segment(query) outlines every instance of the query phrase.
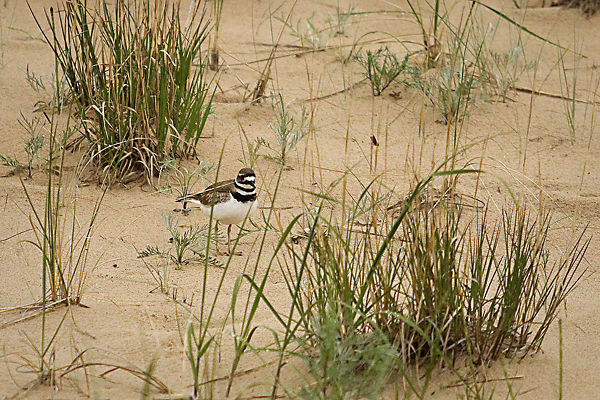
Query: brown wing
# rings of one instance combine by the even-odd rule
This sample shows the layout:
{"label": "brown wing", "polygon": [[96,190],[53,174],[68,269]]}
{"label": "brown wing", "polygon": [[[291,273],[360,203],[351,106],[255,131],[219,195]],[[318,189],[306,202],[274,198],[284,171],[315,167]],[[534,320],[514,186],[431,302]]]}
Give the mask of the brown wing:
{"label": "brown wing", "polygon": [[209,186],[205,189],[203,191],[178,198],[177,201],[195,200],[205,205],[207,205],[225,201],[229,198],[229,194],[234,188],[234,181],[232,178],[231,180],[221,181]]}

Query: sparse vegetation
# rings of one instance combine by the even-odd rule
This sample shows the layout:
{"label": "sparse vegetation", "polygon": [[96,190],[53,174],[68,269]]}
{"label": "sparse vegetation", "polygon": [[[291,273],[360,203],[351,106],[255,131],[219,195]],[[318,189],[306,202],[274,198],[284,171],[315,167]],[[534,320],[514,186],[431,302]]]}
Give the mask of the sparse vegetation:
{"label": "sparse vegetation", "polygon": [[182,165],[175,160],[171,159],[166,161],[161,165],[159,175],[157,189],[163,192],[176,195],[177,198],[191,192],[193,188],[205,183],[205,176],[214,169],[214,166],[200,161],[197,166],[192,169]]}
{"label": "sparse vegetation", "polygon": [[360,64],[365,71],[365,75],[370,83],[373,95],[378,96],[403,72],[407,69],[408,57],[408,53],[404,58],[402,62],[399,62],[396,55],[391,52],[387,47],[372,52],[368,50],[355,56],[355,60]]}
{"label": "sparse vegetation", "polygon": [[276,121],[268,126],[275,135],[277,142],[277,146],[271,146],[266,140],[260,140],[261,146],[263,145],[275,154],[265,156],[277,161],[283,165],[285,165],[290,152],[294,150],[299,141],[303,139],[308,134],[309,124],[308,113],[302,105],[300,117],[296,117],[289,111],[288,106],[284,102],[281,94],[274,94],[271,98],[271,106]]}
{"label": "sparse vegetation", "polygon": [[34,108],[34,112],[43,111],[51,112],[54,105],[56,107],[56,111],[60,113],[64,107],[72,101],[69,85],[65,77],[58,78],[52,75],[46,82],[42,76],[36,74],[30,70],[28,64],[26,71],[26,80],[29,85],[41,98],[41,99],[37,101]]}
{"label": "sparse vegetation", "polygon": [[25,149],[28,159],[27,165],[28,171],[28,177],[31,178],[33,160],[38,157],[38,153],[42,148],[44,141],[44,137],[40,130],[43,128],[43,121],[38,117],[34,117],[29,121],[21,112],[20,117],[17,121],[28,133],[29,137],[25,145]]}
{"label": "sparse vegetation", "polygon": [[[33,201],[25,185],[22,185],[33,216],[30,220],[35,237],[35,241],[30,241],[42,254],[42,302],[47,302],[46,297],[53,302],[59,302],[64,301],[68,304],[80,304],[88,272],[87,268],[89,247],[94,227],[105,190],[95,203],[87,224],[81,232],[77,212],[77,196],[76,192],[71,198],[66,197],[67,183],[63,181],[64,174],[65,146],[59,146],[60,142],[56,140],[58,126],[52,125],[50,129],[50,143],[47,161],[48,165],[46,191],[43,213]],[[65,207],[65,201],[69,201],[69,209]],[[54,177],[56,172],[58,176],[58,181]],[[70,215],[65,213],[65,209],[69,211]]]}
{"label": "sparse vegetation", "polygon": [[254,168],[254,165],[261,155],[259,150],[263,147],[268,147],[268,145],[264,138],[261,137],[255,138],[254,144],[245,136],[246,144],[245,142],[246,152],[244,149],[244,143],[241,144],[243,159],[239,160],[242,164],[250,168]]}
{"label": "sparse vegetation", "polygon": [[346,11],[343,11],[338,0],[336,7],[336,11],[335,15],[330,14],[326,21],[329,25],[331,30],[335,32],[335,35],[344,35],[345,33],[347,23],[348,23],[353,15],[354,11],[354,6],[349,4]]}
{"label": "sparse vegetation", "polygon": [[291,34],[300,40],[301,45],[316,50],[326,47],[330,39],[336,32],[336,27],[330,24],[330,29],[320,29],[312,22],[312,18],[300,19],[297,20],[296,24],[289,22],[284,16],[276,18],[281,22],[284,23],[291,32]]}
{"label": "sparse vegetation", "polygon": [[536,65],[532,62],[525,62],[524,55],[523,45],[520,34],[517,34],[517,40],[511,43],[508,50],[504,51],[500,51],[494,50],[491,46],[495,38],[497,27],[491,24],[485,30],[476,24],[472,30],[473,34],[476,38],[476,42],[484,44],[479,56],[475,59],[478,75],[478,80],[485,89],[491,93],[495,93],[501,98],[502,102],[506,102],[508,92],[515,89],[515,85],[526,71],[530,70]]}
{"label": "sparse vegetation", "polygon": [[561,92],[565,100],[563,103],[568,128],[570,135],[574,138],[576,134],[577,88],[577,83],[580,55],[572,54],[572,62],[570,67],[567,67],[565,63],[565,59],[568,55],[563,50],[559,55],[559,63],[558,70]]}
{"label": "sparse vegetation", "polygon": [[[570,296],[580,285],[593,295],[599,284],[586,278],[597,260],[598,246],[587,237],[599,222],[594,213],[594,138],[599,80],[595,67],[579,54],[533,33],[547,29],[542,18],[515,20],[484,2],[408,1],[371,10],[366,2],[260,2],[234,12],[221,0],[182,7],[178,0],[94,2],[64,0],[39,19],[42,3],[29,5],[55,65],[38,65],[16,84],[40,97],[31,116],[9,100],[5,120],[23,136],[2,138],[0,163],[14,169],[5,175],[0,212],[0,250],[8,277],[0,301],[12,304],[33,293],[33,304],[12,309],[0,303],[0,360],[0,386],[12,385],[10,398],[56,396],[197,399],[226,398],[362,399],[415,398],[515,399],[530,389],[537,358],[516,367],[514,362],[544,350],[548,378],[534,389],[533,397],[577,397],[573,376],[594,363],[593,356],[570,353],[585,346],[572,340],[591,335],[585,328],[569,331],[590,313],[580,311],[581,296]],[[206,217],[193,208],[176,208],[175,198],[235,176],[239,166],[254,168],[258,202],[256,221],[245,218],[225,255],[215,249],[225,236],[217,234],[214,212]],[[35,40],[19,16],[6,38],[0,21],[0,68],[17,69],[4,61],[22,41]],[[563,104],[572,139],[589,130],[589,140],[567,140],[551,122]],[[204,67],[218,70],[224,48],[229,65],[207,82]],[[525,34],[544,43],[534,64]],[[226,103],[239,90],[248,94],[251,104]],[[225,44],[220,29],[229,37],[248,36],[248,40]],[[581,173],[572,173],[571,151],[582,164]],[[224,103],[212,105],[212,82]],[[269,85],[271,105],[259,105]],[[208,120],[214,135],[200,136]],[[261,74],[251,96],[249,82]],[[1,75],[0,86],[15,91]],[[139,187],[128,184],[145,175]],[[211,23],[204,17],[212,6]],[[110,260],[97,262],[106,253]]]}
{"label": "sparse vegetation", "polygon": [[[30,212],[29,219],[34,238],[26,241],[40,251],[41,286],[40,301],[21,308],[34,311],[33,316],[41,314],[40,335],[39,344],[26,334],[27,343],[34,356],[23,354],[20,358],[24,368],[35,375],[35,379],[30,383],[31,387],[42,384],[56,386],[59,370],[64,369],[68,370],[72,365],[58,368],[55,364],[57,337],[69,312],[69,307],[64,313],[60,321],[51,328],[47,323],[47,314],[61,306],[81,305],[88,276],[93,265],[89,264],[88,256],[100,207],[106,190],[98,197],[85,221],[78,209],[78,194],[66,180],[64,171],[65,149],[58,138],[58,124],[52,119],[50,123],[49,151],[46,162],[48,166],[44,200],[42,210],[21,179],[21,183]],[[30,171],[33,156],[37,154],[42,145],[42,137],[38,136],[39,120],[28,122],[21,113],[23,120],[19,122],[29,131],[31,137],[26,148],[29,158]],[[63,376],[69,372],[62,371]]]}
{"label": "sparse vegetation", "polygon": [[[204,262],[205,256],[204,249],[206,241],[208,237],[208,226],[201,227],[193,225],[181,230],[178,228],[178,220],[170,214],[164,214],[163,216],[167,229],[171,236],[168,242],[172,245],[169,251],[160,250],[158,247],[148,245],[144,250],[139,252],[139,257],[144,258],[154,256],[159,256],[163,258],[168,259],[175,263],[176,269],[180,269],[182,265],[194,261],[200,263]],[[208,259],[209,264],[218,266],[222,265],[213,256],[209,256]],[[213,238],[213,240],[219,240],[219,238]]]}

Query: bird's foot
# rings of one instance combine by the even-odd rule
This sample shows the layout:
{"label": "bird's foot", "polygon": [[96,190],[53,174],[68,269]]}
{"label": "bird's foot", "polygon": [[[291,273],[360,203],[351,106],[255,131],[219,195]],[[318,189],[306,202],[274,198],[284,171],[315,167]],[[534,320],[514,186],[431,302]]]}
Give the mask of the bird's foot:
{"label": "bird's foot", "polygon": [[172,210],[174,211],[172,212],[179,212],[186,216],[191,212],[191,209],[187,208],[176,208]]}

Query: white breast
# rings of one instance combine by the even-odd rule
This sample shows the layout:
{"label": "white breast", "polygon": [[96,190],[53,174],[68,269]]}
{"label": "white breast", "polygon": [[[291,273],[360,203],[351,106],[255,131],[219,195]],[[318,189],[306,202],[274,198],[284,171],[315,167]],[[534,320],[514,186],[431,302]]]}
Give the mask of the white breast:
{"label": "white breast", "polygon": [[[230,193],[227,201],[215,204],[213,214],[213,219],[217,220],[222,223],[228,225],[241,223],[248,213],[248,218],[257,210],[257,201],[247,202],[244,203],[236,201]],[[205,215],[210,216],[211,208],[205,205],[200,205],[202,210]]]}

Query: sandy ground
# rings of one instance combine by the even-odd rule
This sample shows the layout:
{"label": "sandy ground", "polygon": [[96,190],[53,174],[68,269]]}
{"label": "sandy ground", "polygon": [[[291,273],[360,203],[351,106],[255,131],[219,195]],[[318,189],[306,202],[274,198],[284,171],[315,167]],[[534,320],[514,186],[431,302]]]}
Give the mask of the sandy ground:
{"label": "sandy ground", "polygon": [[[142,261],[137,258],[137,251],[149,245],[168,246],[169,235],[160,216],[175,209],[174,194],[157,192],[141,183],[111,189],[104,200],[90,250],[89,274],[83,302],[88,308],[74,307],[68,312],[55,348],[55,366],[64,365],[85,349],[84,360],[146,368],[152,358],[156,359],[155,375],[175,393],[189,393],[193,380],[182,350],[181,332],[190,310],[152,288],[156,286]],[[471,145],[460,159],[463,166],[484,156],[482,185],[477,195],[494,209],[511,204],[511,194],[537,208],[540,200],[555,213],[550,238],[553,251],[563,250],[572,234],[587,225],[589,234],[596,234],[600,228],[600,140],[595,105],[578,103],[575,136],[570,135],[562,99],[511,91],[507,103],[475,101],[464,125],[461,143]],[[366,182],[372,174],[369,167],[370,135],[374,135],[381,141],[378,170],[391,188],[404,195],[415,173],[422,177],[444,158],[446,128],[420,95],[399,86],[374,99],[367,84],[360,84],[351,90],[313,103],[317,133],[301,142],[290,160],[276,204],[284,224],[301,211],[301,188],[324,189],[347,167],[354,164],[357,175]],[[263,63],[246,63],[269,56],[271,37],[268,16],[270,2],[265,0],[225,1],[219,44],[226,67],[219,76],[220,88],[206,134],[215,137],[201,140],[198,150],[200,160],[217,164],[219,150],[225,145],[221,176],[233,176],[242,165],[238,121],[252,140],[259,136],[276,143],[268,125],[274,120],[269,104],[240,103],[244,85],[252,90]],[[26,134],[17,121],[20,111],[29,118],[39,97],[25,82],[26,68],[48,79],[53,70],[53,58],[24,2],[17,0],[3,0],[0,7],[0,153],[26,161],[23,145]],[[600,335],[600,280],[595,272],[600,258],[600,243],[593,239],[584,262],[590,273],[569,299],[563,311],[564,394],[567,399],[590,399],[600,397]],[[28,241],[33,240],[29,219],[31,214],[18,176],[0,177],[0,308],[29,304],[40,298],[40,254]],[[587,20],[576,10],[536,8],[518,11],[509,0],[488,2],[538,34],[568,47],[576,46],[586,57],[578,63],[577,98],[594,99],[600,50],[600,14]],[[268,91],[277,87],[293,109],[307,99],[334,93],[362,79],[360,68],[355,62],[345,66],[336,60],[337,49],[277,59]],[[498,362],[485,372],[489,379],[512,377],[512,390],[525,400],[558,398],[559,368],[559,328],[553,324],[540,352],[519,362]],[[35,360],[35,352],[28,342],[40,343],[40,317],[3,327],[14,314],[0,318],[0,398],[16,394],[34,377],[27,372],[26,360]],[[139,398],[141,381],[119,371],[97,378],[106,368],[92,366],[87,382],[84,374],[73,374],[59,382],[59,392],[41,385],[25,395],[32,399],[93,397],[119,399]],[[332,37],[328,45],[352,44],[366,32],[377,31],[368,38],[390,40],[390,34],[407,41],[420,42],[419,31],[407,14],[365,14],[351,18],[344,35]],[[561,94],[556,48],[524,35],[525,55],[538,66],[523,76],[518,86]],[[218,324],[226,317],[234,280],[255,257],[258,235],[248,235],[239,242],[245,256],[234,258],[216,309]],[[196,313],[204,266],[192,263],[178,270],[169,265],[169,281],[179,287],[176,297],[180,302],[194,300],[192,308]],[[233,395],[245,397],[269,394],[273,370],[268,366],[235,378]],[[298,1],[291,20],[313,16],[313,22],[325,26],[324,20],[335,11],[335,0]],[[266,194],[273,191],[278,169],[275,162],[261,158],[256,164],[261,205],[269,204]],[[268,277],[267,294],[284,311],[288,302],[282,273],[276,267]],[[213,377],[227,376],[233,354],[227,321],[223,343],[214,363]],[[101,189],[93,184],[78,188],[78,206],[83,226]],[[440,389],[449,379],[446,371],[438,372],[426,396],[442,399],[455,399],[462,389]],[[25,184],[35,203],[42,207],[45,174],[37,168]],[[355,11],[409,10],[402,1],[355,2]],[[506,49],[514,32],[501,23],[494,45]],[[243,357],[240,371],[262,365],[263,361],[255,354]],[[302,380],[291,367],[284,374],[284,384],[293,389]],[[181,226],[207,220],[196,210],[186,217],[179,216]],[[467,176],[460,179],[459,191],[473,194],[474,177]],[[261,309],[256,321],[260,325],[276,327],[267,309]],[[255,337],[255,345],[269,344],[273,337],[263,328]],[[212,288],[220,277],[220,270],[211,267],[205,272]],[[29,1],[37,15],[54,2],[34,0]],[[61,321],[65,309],[50,314],[47,323],[51,329]],[[286,30],[280,43],[298,46],[299,41]],[[342,160],[347,128],[350,136],[348,159]],[[267,254],[272,251],[278,236],[267,236]],[[215,398],[224,398],[222,381],[215,384]],[[507,392],[505,382],[495,384],[498,397]],[[490,12],[481,12],[482,21],[497,22]],[[423,109],[423,135],[419,135],[419,120]],[[281,54],[299,49],[281,46]],[[278,34],[281,24],[275,22],[273,30]],[[453,12],[459,13],[463,3],[458,3]],[[67,161],[77,163],[77,153]]]}

